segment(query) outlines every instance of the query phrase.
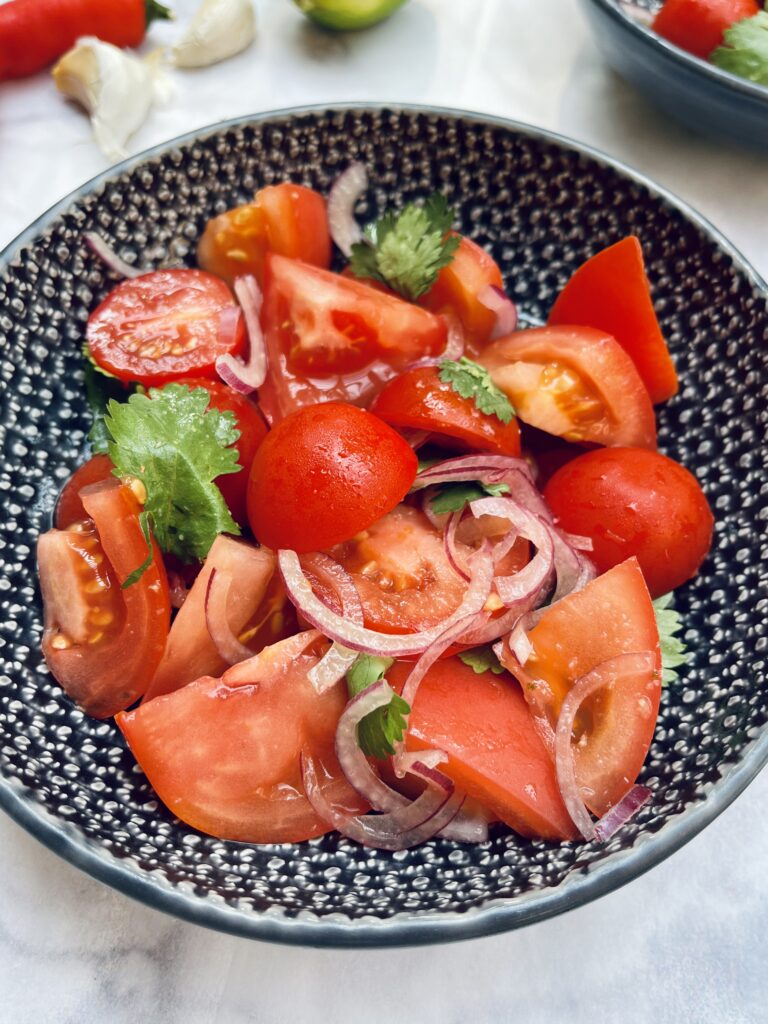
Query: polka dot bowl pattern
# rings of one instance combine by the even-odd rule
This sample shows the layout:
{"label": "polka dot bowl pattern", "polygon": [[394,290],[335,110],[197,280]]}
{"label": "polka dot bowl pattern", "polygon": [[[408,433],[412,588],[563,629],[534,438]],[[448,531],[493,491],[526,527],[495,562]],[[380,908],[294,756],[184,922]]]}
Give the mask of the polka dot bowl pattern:
{"label": "polka dot bowl pattern", "polygon": [[[765,546],[768,300],[765,286],[732,248],[695,214],[648,182],[591,151],[527,126],[452,111],[349,107],[282,112],[225,124],[144,154],[88,184],[40,219],[0,257],[0,379],[3,455],[0,486],[0,805],[51,848],[92,874],[139,899],[202,924],[258,938],[318,945],[388,945],[451,940],[516,927],[580,904],[638,875],[682,844],[724,808],[768,760],[768,688],[765,673],[768,556]],[[692,659],[679,682],[665,690],[656,736],[641,778],[654,792],[653,802],[606,845],[525,840],[501,828],[480,847],[434,841],[403,853],[372,852],[331,834],[306,844],[256,847],[214,840],[180,824],[158,802],[112,723],[89,720],[61,693],[40,656],[41,610],[35,570],[35,539],[49,526],[56,493],[85,453],[90,418],[82,386],[82,341],[87,314],[115,281],[83,244],[82,232],[95,229],[130,263],[156,266],[190,262],[205,219],[246,198],[263,184],[290,179],[325,190],[351,159],[366,161],[372,182],[362,217],[440,188],[456,208],[459,228],[492,250],[501,264],[509,292],[530,320],[542,319],[570,273],[591,253],[633,231],[642,239],[657,308],[681,376],[681,393],[658,412],[662,449],[696,471],[717,516],[714,549],[699,578],[678,593]]]}

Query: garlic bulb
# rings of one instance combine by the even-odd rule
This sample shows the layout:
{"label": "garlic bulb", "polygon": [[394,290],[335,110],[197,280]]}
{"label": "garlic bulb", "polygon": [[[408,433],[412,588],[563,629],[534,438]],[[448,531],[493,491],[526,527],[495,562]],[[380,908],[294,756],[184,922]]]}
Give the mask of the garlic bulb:
{"label": "garlic bulb", "polygon": [[167,84],[156,52],[142,60],[94,37],[83,37],[59,61],[53,69],[54,84],[62,94],[80,104],[89,113],[96,143],[110,159],[116,160],[126,156],[126,141],[144,122],[153,103],[163,97]]}
{"label": "garlic bulb", "polygon": [[185,68],[204,67],[231,57],[247,48],[255,39],[255,11],[251,0],[203,0],[182,38],[173,49],[173,57],[175,65]]}

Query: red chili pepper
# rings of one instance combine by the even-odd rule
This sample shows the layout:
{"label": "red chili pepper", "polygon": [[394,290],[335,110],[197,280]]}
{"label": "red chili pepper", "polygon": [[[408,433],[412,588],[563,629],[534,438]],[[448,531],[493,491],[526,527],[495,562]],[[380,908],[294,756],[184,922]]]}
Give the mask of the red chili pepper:
{"label": "red chili pepper", "polygon": [[143,39],[148,25],[154,20],[170,18],[170,11],[157,0],[11,0],[0,6],[0,81],[25,76],[43,69],[72,47],[80,36],[92,36],[121,47],[137,46]]}

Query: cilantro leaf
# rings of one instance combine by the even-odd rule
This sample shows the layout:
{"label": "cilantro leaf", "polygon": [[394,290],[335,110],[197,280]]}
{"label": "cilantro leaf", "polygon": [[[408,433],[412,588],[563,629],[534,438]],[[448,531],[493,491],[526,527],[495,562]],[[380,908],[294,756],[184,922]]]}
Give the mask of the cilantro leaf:
{"label": "cilantro leaf", "polygon": [[436,515],[460,511],[468,503],[489,496],[497,497],[509,492],[509,485],[504,483],[490,484],[470,481],[444,484],[430,500],[431,507]]}
{"label": "cilantro leaf", "polygon": [[123,400],[126,396],[126,387],[110,374],[105,373],[96,365],[85,345],[84,351],[85,359],[83,370],[86,398],[93,415],[93,424],[87,436],[94,454],[106,454],[110,437],[104,422],[104,416],[110,399]]}
{"label": "cilantro leaf", "polygon": [[[406,717],[410,711],[409,705],[399,696],[395,694],[388,705],[377,709],[364,717],[358,725],[358,742],[361,749],[367,756],[372,756],[380,759],[395,753],[395,744],[402,740],[407,724]],[[349,697],[355,696],[383,677],[393,662],[393,659],[361,654],[346,674]]]}
{"label": "cilantro leaf", "polygon": [[460,660],[473,669],[475,673],[480,674],[489,671],[497,675],[502,674],[504,670],[490,644],[470,649],[458,654]]}
{"label": "cilantro leaf", "polygon": [[150,514],[145,510],[139,514],[139,522],[147,547],[147,555],[145,559],[126,579],[121,586],[121,589],[126,589],[140,580],[144,573],[150,566],[153,560],[153,555],[152,540],[150,522]]}
{"label": "cilantro leaf", "polygon": [[654,600],[653,604],[659,637],[662,661],[662,684],[667,685],[677,680],[677,668],[687,663],[688,659],[687,649],[683,640],[676,635],[682,628],[682,620],[680,614],[671,605],[673,594],[669,593]]}
{"label": "cilantro leaf", "polygon": [[105,422],[111,438],[107,448],[117,476],[135,476],[141,480],[147,491],[145,510],[151,517],[155,537],[162,550],[173,554],[186,562],[204,559],[218,533],[240,533],[214,480],[221,475],[240,471],[237,450],[232,447],[239,437],[233,414],[208,408],[209,396],[205,389],[172,384],[160,390],[151,389],[148,395],[135,393],[124,403],[109,401]]}
{"label": "cilantro leaf", "polygon": [[762,85],[768,85],[768,12],[763,11],[732,24],[724,33],[724,43],[714,50],[710,58],[714,64],[724,70]]}
{"label": "cilantro leaf", "polygon": [[365,230],[365,240],[352,246],[350,269],[357,277],[374,279],[388,285],[408,300],[413,301],[428,291],[434,283],[441,269],[451,262],[460,242],[460,238],[448,234],[454,218],[443,195],[435,193],[422,206],[407,204],[399,214],[388,212]]}
{"label": "cilantro leaf", "polygon": [[443,360],[439,366],[439,377],[442,382],[450,384],[454,391],[461,397],[474,400],[475,404],[479,411],[489,415],[495,415],[502,423],[507,424],[511,421],[515,411],[507,396],[494,384],[487,370],[478,364],[463,356],[458,360]]}

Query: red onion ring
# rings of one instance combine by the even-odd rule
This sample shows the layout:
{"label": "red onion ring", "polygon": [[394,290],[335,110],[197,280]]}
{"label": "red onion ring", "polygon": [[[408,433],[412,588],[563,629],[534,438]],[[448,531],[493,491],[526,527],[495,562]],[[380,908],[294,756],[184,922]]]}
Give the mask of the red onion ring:
{"label": "red onion ring", "polygon": [[105,240],[95,232],[85,231],[82,236],[87,245],[100,260],[111,270],[116,274],[123,277],[133,279],[149,272],[143,269],[132,266],[119,257]]}
{"label": "red onion ring", "polygon": [[[316,552],[303,556],[303,564],[319,581],[331,587],[339,598],[342,616],[362,626],[364,621],[362,606],[357,588],[350,574],[337,562],[329,556],[323,553]],[[308,678],[318,693],[322,693],[334,685],[342,678],[357,659],[359,653],[334,641],[319,663],[309,671]]]}
{"label": "red onion ring", "polygon": [[354,216],[355,205],[368,187],[368,178],[366,168],[361,162],[355,162],[339,175],[332,186],[328,197],[327,208],[329,226],[332,239],[345,257],[350,258],[353,245],[363,240],[363,233]]}
{"label": "red onion ring", "polygon": [[477,294],[477,300],[495,315],[496,320],[490,336],[490,341],[494,341],[515,331],[518,323],[518,315],[516,306],[503,290],[497,286],[489,284]]}
{"label": "red onion ring", "polygon": [[232,665],[254,657],[254,651],[242,644],[232,631],[228,621],[227,604],[231,583],[230,575],[213,568],[208,580],[204,604],[206,625],[209,635],[221,658]]}
{"label": "red onion ring", "polygon": [[[597,825],[592,819],[578,785],[572,735],[575,718],[582,704],[600,689],[620,683],[623,678],[654,669],[656,656],[651,650],[637,653],[624,654],[604,661],[588,673],[576,680],[564,698],[558,718],[555,733],[555,767],[558,784],[568,813],[583,837],[588,840],[595,838]],[[605,817],[612,815],[610,810]]]}
{"label": "red onion ring", "polygon": [[606,842],[644,806],[652,798],[652,791],[647,787],[640,785],[634,785],[627,794],[604,815],[594,826],[594,837],[601,841]]}
{"label": "red onion ring", "polygon": [[249,357],[247,363],[238,357],[228,353],[218,357],[215,364],[216,371],[224,382],[238,392],[247,395],[262,386],[266,378],[267,368],[267,356],[264,338],[260,322],[260,313],[262,302],[262,294],[255,278],[249,274],[235,279],[234,290],[244,316],[249,340]]}
{"label": "red onion ring", "polygon": [[[464,562],[459,554],[456,541],[456,531],[463,517],[463,509],[450,514],[443,533],[444,548],[447,561],[458,576],[467,581],[471,578]],[[495,564],[496,560],[494,547],[492,555]]]}

